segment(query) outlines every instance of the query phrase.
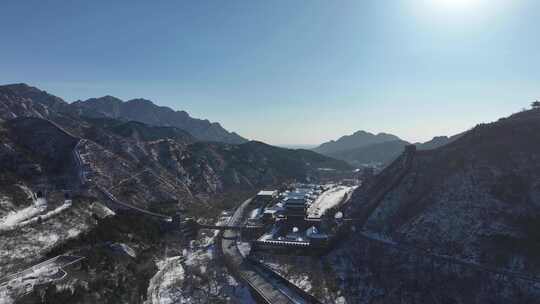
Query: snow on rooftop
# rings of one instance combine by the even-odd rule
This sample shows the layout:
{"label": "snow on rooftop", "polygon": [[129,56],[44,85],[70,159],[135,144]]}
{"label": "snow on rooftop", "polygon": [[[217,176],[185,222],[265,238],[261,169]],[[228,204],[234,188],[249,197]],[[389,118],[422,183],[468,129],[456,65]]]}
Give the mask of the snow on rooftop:
{"label": "snow on rooftop", "polygon": [[250,212],[249,217],[251,219],[257,218],[259,215],[261,211],[261,209],[257,208],[255,209],[254,209]]}
{"label": "snow on rooftop", "polygon": [[328,236],[326,233],[322,233],[314,226],[311,227],[307,229],[306,234],[309,238],[316,239],[314,238],[323,239],[328,238]]}
{"label": "snow on rooftop", "polygon": [[237,247],[241,254],[244,258],[248,256],[251,250],[251,243],[247,242],[237,242]]}
{"label": "snow on rooftop", "polygon": [[259,191],[258,196],[273,196],[277,194],[277,190],[261,190],[263,191]]}
{"label": "snow on rooftop", "polygon": [[319,232],[319,231],[315,226],[311,226],[313,227],[308,228],[307,234],[309,235],[310,234],[318,234]]}

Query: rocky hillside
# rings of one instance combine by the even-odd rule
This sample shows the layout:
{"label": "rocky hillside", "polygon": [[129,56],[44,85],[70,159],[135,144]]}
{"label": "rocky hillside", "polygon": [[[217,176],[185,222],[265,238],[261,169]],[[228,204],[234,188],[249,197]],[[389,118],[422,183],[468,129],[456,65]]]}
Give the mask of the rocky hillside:
{"label": "rocky hillside", "polygon": [[346,171],[351,170],[351,168],[347,163],[337,160],[306,150],[295,150],[279,148],[262,143],[262,142],[251,141],[240,145],[233,145],[201,143],[196,143],[190,146],[190,151],[198,158],[208,160],[212,168],[222,176],[226,176],[225,185],[231,186],[240,185],[253,185],[275,184],[280,181],[287,180],[307,180],[318,168],[329,168]]}
{"label": "rocky hillside", "polygon": [[85,121],[92,125],[97,126],[105,130],[126,138],[131,138],[135,140],[146,141],[152,141],[160,139],[169,138],[182,143],[194,143],[196,140],[191,134],[184,130],[174,127],[167,127],[151,126],[140,122],[132,121],[127,122],[114,119],[104,118],[94,118],[82,117]]}
{"label": "rocky hillside", "polygon": [[[364,302],[375,299],[391,302],[399,301],[404,294],[421,302],[446,300],[455,303],[483,303],[492,301],[508,303],[534,302],[539,296],[534,282],[540,275],[540,236],[538,232],[540,215],[540,110],[529,110],[489,124],[479,125],[444,147],[427,151],[410,151],[399,158],[376,179],[358,190],[348,211],[351,216],[363,220],[356,227],[356,232],[333,253],[336,275],[347,273],[352,278],[342,281],[342,290],[349,290],[348,299],[360,299],[362,293],[371,292]],[[376,279],[395,277],[396,281]],[[406,276],[407,271],[415,276]]]}
{"label": "rocky hillside", "polygon": [[45,106],[49,109],[53,111],[57,111],[68,108],[68,104],[64,100],[59,97],[50,94],[45,91],[39,89],[34,87],[29,86],[23,83],[4,85],[0,86],[0,91],[11,96],[12,97],[29,100],[33,101],[36,104],[40,104]]}
{"label": "rocky hillside", "polygon": [[[69,273],[67,280],[42,282],[31,276],[24,280],[36,286],[0,287],[0,297],[3,303],[12,303],[15,299],[27,303],[104,303],[143,303],[146,299],[162,292],[161,288],[173,283],[162,273],[168,270],[163,265],[171,263],[175,265],[172,270],[188,269],[179,296],[221,303],[215,299],[250,296],[215,261],[212,245],[214,235],[204,237],[194,242],[186,243],[176,230],[170,231],[164,223],[134,212],[134,207],[171,216],[179,212],[212,223],[224,209],[230,208],[264,186],[277,186],[286,181],[305,181],[316,175],[319,167],[350,171],[349,164],[310,151],[282,149],[257,142],[238,144],[199,141],[182,129],[103,117],[93,118],[82,116],[59,98],[25,85],[0,87],[0,266],[0,277],[20,271],[63,253],[86,257],[81,266],[66,269]],[[111,203],[107,192],[126,205]],[[182,281],[184,276],[175,278]]]}
{"label": "rocky hillside", "polygon": [[[208,202],[212,197],[235,191],[254,191],[260,187],[278,184],[288,180],[308,180],[318,168],[329,168],[341,170],[351,170],[347,164],[306,150],[293,150],[274,147],[258,142],[249,142],[239,145],[214,142],[198,142],[185,130],[174,127],[160,127],[132,121],[127,122],[110,118],[91,118],[81,115],[76,111],[66,110],[67,104],[57,97],[23,84],[0,87],[5,108],[1,115],[6,121],[4,125],[6,131],[20,147],[14,154],[27,154],[42,161],[39,165],[57,169],[59,176],[73,183],[77,182],[76,171],[81,171],[92,180],[91,184],[107,189],[118,198],[126,200],[137,206],[160,209],[163,203],[183,208],[200,200]],[[79,154],[83,163],[79,169],[73,161],[75,153]],[[87,195],[98,195],[91,186]],[[70,184],[61,186],[69,188]]]}
{"label": "rocky hillside", "polygon": [[[231,191],[253,191],[265,185],[275,185],[287,180],[304,180],[319,168],[350,170],[348,164],[305,150],[293,150],[274,147],[258,142],[249,142],[239,145],[214,142],[198,142],[187,132],[176,127],[160,127],[133,121],[124,121],[106,117],[92,118],[83,115],[72,108],[60,98],[23,84],[0,87],[6,108],[1,114],[6,120],[5,126],[21,146],[37,157],[50,157],[48,164],[61,164],[68,169],[75,171],[72,159],[75,151],[80,154],[84,163],[85,174],[92,177],[92,183],[107,189],[111,188],[112,193],[139,206],[148,207],[155,203],[182,201],[189,204],[200,198],[205,198]],[[99,99],[84,104],[83,108],[91,104],[108,105],[113,116],[118,116],[122,113],[153,113],[147,107],[158,107],[148,102],[137,101],[122,103]],[[64,145],[50,139],[55,133],[65,134],[70,144]],[[132,104],[143,107],[134,112]]]}
{"label": "rocky hillside", "polygon": [[44,117],[48,115],[48,107],[40,103],[36,103],[24,95],[19,94],[18,90],[18,85],[8,85],[6,86],[0,86],[0,120],[7,120],[21,116],[25,116]]}
{"label": "rocky hillside", "polygon": [[186,131],[199,140],[204,141],[213,141],[236,144],[248,141],[234,132],[229,132],[222,127],[219,123],[214,123],[204,120],[193,118],[185,111],[175,111],[167,107],[158,106],[149,100],[141,99],[134,99],[125,102],[117,98],[110,96],[105,96],[100,98],[94,98],[83,101],[76,101],[72,105],[81,115],[86,116],[100,118],[104,117],[130,121],[136,121],[155,126],[162,126],[175,127]]}

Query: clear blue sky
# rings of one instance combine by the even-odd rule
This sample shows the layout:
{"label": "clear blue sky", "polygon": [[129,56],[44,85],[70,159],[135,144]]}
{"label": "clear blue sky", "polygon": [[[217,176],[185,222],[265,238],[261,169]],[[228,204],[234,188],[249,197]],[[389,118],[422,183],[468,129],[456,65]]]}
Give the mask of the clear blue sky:
{"label": "clear blue sky", "polygon": [[225,127],[246,137],[274,144],[314,144],[362,129],[374,132],[390,132],[410,141],[428,140],[431,136],[458,133],[480,122],[491,121],[519,110],[540,96],[540,0],[468,0],[256,1],[96,1],[22,1],[3,0],[0,11],[0,83],[24,82],[40,87],[69,101],[110,94],[125,99],[142,97],[173,108],[186,110],[193,116],[220,122]]}

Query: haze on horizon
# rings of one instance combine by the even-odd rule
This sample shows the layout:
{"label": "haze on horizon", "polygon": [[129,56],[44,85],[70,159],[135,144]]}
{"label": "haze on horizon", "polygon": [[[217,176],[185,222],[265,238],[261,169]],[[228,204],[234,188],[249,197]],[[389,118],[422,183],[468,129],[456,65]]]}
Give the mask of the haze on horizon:
{"label": "haze on horizon", "polygon": [[69,101],[109,95],[127,99],[142,97],[152,100],[157,104],[189,112],[191,116],[219,122],[226,128],[248,138],[279,145],[313,145],[360,130],[391,133],[411,142],[426,141],[434,136],[456,134],[482,122],[489,122],[518,111],[540,96],[540,36],[538,30],[540,2],[532,0],[451,0],[341,1],[174,1],[163,3],[136,1],[89,1],[83,2],[6,0],[2,4],[0,63],[0,84],[24,82],[48,91]]}

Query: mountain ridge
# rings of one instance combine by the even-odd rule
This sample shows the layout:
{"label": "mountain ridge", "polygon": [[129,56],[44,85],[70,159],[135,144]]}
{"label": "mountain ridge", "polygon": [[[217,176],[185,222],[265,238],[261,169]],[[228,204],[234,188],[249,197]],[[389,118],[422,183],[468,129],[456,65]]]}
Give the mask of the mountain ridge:
{"label": "mountain ridge", "polygon": [[99,98],[91,98],[84,101],[79,100],[72,103],[78,110],[81,115],[98,118],[104,117],[127,120],[139,121],[149,125],[160,126],[168,126],[180,128],[188,132],[196,138],[205,141],[218,141],[228,143],[237,144],[246,142],[247,140],[234,132],[230,132],[223,128],[221,124],[204,119],[192,118],[186,111],[180,110],[174,110],[168,107],[156,105],[153,101],[141,98],[132,99],[125,101],[113,96],[107,95]]}
{"label": "mountain ridge", "polygon": [[[308,150],[293,150],[271,146],[261,142],[249,141],[239,144],[233,144],[216,141],[201,141],[183,129],[170,126],[157,126],[129,120],[120,120],[100,116],[96,118],[80,114],[80,107],[68,104],[60,98],[25,84],[0,86],[0,117],[15,138],[26,139],[33,151],[39,151],[38,146],[31,146],[49,133],[55,133],[53,129],[41,120],[49,120],[67,130],[76,137],[87,139],[86,148],[94,154],[92,158],[95,162],[97,175],[102,175],[102,187],[108,187],[121,175],[127,178],[137,167],[148,165],[155,170],[154,174],[166,179],[183,176],[186,192],[201,193],[213,195],[233,189],[249,190],[262,185],[277,184],[286,179],[304,180],[320,166],[348,170],[353,169],[344,162],[327,157]],[[112,96],[106,96],[99,100],[109,107],[110,113],[114,113],[116,107],[124,102]],[[139,99],[131,102],[138,104],[155,106],[151,101]],[[43,128],[43,134],[34,139],[30,137]],[[112,174],[110,171],[117,167],[119,171]],[[127,164],[127,167],[118,167],[119,163]],[[34,119],[16,119],[25,117]],[[38,126],[34,131],[32,125]]]}
{"label": "mountain ridge", "polygon": [[317,147],[312,149],[313,151],[324,154],[328,154],[340,151],[348,150],[352,149],[365,147],[369,145],[383,142],[388,141],[400,140],[400,138],[394,135],[386,133],[382,133],[374,134],[363,130],[359,130],[354,133],[349,135],[345,135],[336,140],[333,140],[323,143]]}
{"label": "mountain ridge", "polygon": [[[406,146],[412,143],[401,139],[397,136],[389,133],[381,132],[376,134],[361,130],[349,135],[341,136],[338,140],[332,140],[324,143],[312,149],[312,150],[330,157],[343,160],[354,166],[373,165],[387,165],[399,156],[403,151]],[[450,136],[437,136],[426,142],[413,143],[420,150],[429,150],[438,148],[451,143],[461,137],[465,132]]]}
{"label": "mountain ridge", "polygon": [[[16,116],[18,111],[24,112],[26,107],[36,115],[44,117],[51,115],[66,114],[70,115],[87,116],[93,118],[113,118],[128,121],[132,120],[155,126],[170,127],[175,127],[188,132],[198,140],[207,141],[214,141],[237,144],[249,141],[234,132],[230,132],[223,128],[220,123],[191,117],[186,111],[180,110],[176,111],[168,107],[158,105],[149,99],[137,98],[124,101],[109,94],[98,98],[91,98],[84,101],[79,100],[69,103],[59,97],[24,83],[0,85],[0,92],[5,98],[7,103],[14,103],[14,98],[18,98],[17,104],[10,104],[10,110],[15,110],[8,113],[7,106],[3,105],[6,109],[2,114],[7,118]],[[7,96],[13,96],[11,100],[7,101]],[[27,100],[32,100],[34,104],[29,104]]]}

